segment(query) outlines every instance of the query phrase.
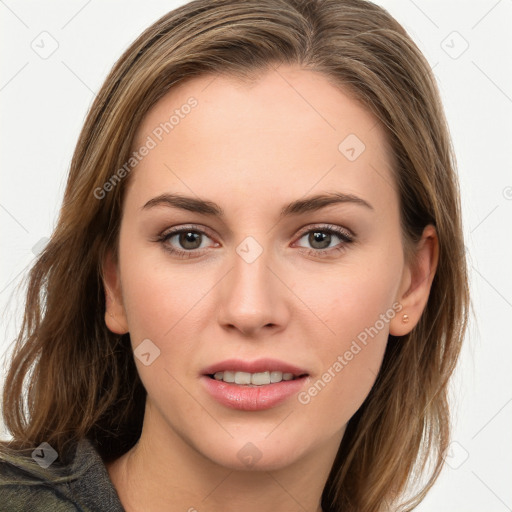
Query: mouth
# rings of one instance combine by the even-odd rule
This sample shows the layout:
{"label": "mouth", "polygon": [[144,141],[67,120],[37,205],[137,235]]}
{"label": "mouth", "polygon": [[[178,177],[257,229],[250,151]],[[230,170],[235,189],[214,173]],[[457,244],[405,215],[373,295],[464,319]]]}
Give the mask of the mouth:
{"label": "mouth", "polygon": [[275,359],[261,359],[254,361],[247,361],[231,359],[210,366],[204,369],[201,375],[201,381],[205,390],[209,395],[223,406],[244,411],[259,411],[273,408],[288,400],[306,386],[310,379],[310,375],[307,370]]}

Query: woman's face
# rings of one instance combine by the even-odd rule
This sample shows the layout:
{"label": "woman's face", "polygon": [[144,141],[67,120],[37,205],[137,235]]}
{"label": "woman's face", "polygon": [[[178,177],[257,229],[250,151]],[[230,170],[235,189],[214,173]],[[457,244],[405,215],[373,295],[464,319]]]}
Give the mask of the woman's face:
{"label": "woman's face", "polygon": [[[389,334],[399,334],[401,299],[411,280],[404,261],[399,218],[399,203],[392,173],[392,162],[383,131],[373,116],[317,73],[283,65],[268,72],[252,85],[221,76],[204,76],[176,86],[154,106],[138,129],[134,149],[139,153],[125,197],[120,233],[118,266],[106,274],[108,287],[120,308],[114,318],[106,316],[110,328],[117,332],[129,331],[138,370],[148,395],[144,432],[161,441],[185,447],[216,464],[238,469],[256,464],[261,468],[278,469],[315,453],[335,453],[347,423],[365,400],[377,376]],[[269,383],[291,372],[295,379]]]}

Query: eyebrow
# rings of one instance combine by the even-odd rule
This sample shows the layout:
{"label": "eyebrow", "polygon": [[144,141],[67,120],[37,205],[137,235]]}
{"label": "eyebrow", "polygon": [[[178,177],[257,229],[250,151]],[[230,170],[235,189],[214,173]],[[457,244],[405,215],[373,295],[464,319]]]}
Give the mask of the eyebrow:
{"label": "eyebrow", "polygon": [[[339,192],[330,192],[332,193],[319,194],[294,201],[282,208],[280,214],[280,218],[302,214],[307,212],[316,211],[334,204],[346,203],[358,205],[374,211],[373,206],[363,199],[352,194],[347,194]],[[225,214],[222,208],[214,202],[193,197],[176,194],[165,193],[149,200],[140,210],[145,210],[160,206],[172,207],[214,217],[224,218]]]}

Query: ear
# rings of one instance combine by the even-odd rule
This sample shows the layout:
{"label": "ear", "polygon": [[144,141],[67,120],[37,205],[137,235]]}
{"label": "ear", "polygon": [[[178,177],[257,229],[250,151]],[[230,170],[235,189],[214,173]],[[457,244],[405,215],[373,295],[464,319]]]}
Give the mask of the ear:
{"label": "ear", "polygon": [[[418,322],[426,306],[437,267],[439,252],[439,245],[436,230],[433,225],[429,225],[424,228],[421,240],[417,244],[415,255],[410,263],[405,266],[402,279],[396,299],[402,306],[400,312],[390,321],[390,335],[401,336],[408,334]],[[404,322],[404,315],[407,315],[408,320]]]}
{"label": "ear", "polygon": [[106,305],[105,316],[105,323],[110,331],[117,334],[125,334],[129,331],[125,309],[123,305],[118,265],[114,258],[111,249],[105,255],[102,267],[103,273],[102,277],[105,291],[105,301]]}

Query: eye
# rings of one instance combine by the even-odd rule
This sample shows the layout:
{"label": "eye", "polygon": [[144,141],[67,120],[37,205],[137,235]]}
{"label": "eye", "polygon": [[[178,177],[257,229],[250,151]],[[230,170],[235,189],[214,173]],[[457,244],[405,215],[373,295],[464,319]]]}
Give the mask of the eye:
{"label": "eye", "polygon": [[194,257],[203,252],[201,249],[205,248],[204,240],[210,238],[203,229],[193,226],[192,226],[171,230],[163,233],[157,240],[163,245],[164,249],[176,256],[184,258]]}
{"label": "eye", "polygon": [[[327,225],[321,225],[304,232],[299,241],[304,239],[306,243],[310,245],[313,249],[305,248],[304,252],[310,255],[317,256],[321,256],[330,255],[334,252],[345,250],[348,244],[352,243],[354,240],[354,235],[348,230],[339,226]],[[331,246],[334,242],[335,246]]]}

